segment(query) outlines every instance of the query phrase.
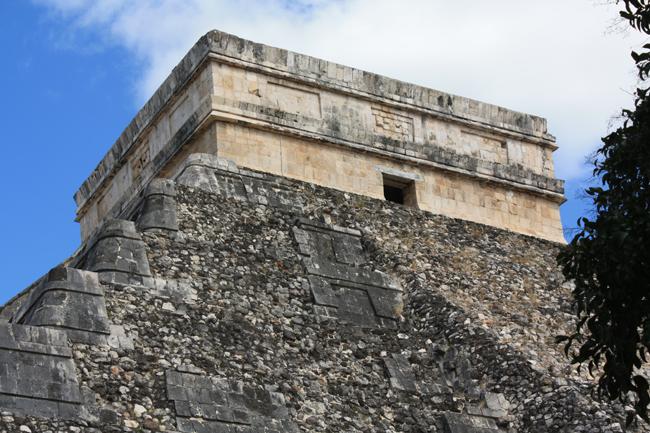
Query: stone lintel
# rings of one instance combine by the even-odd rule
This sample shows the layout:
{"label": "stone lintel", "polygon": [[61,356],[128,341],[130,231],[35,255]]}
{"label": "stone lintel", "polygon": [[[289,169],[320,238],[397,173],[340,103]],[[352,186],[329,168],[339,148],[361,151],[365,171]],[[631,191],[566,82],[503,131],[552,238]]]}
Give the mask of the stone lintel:
{"label": "stone lintel", "polygon": [[377,165],[373,165],[373,169],[385,175],[391,176],[403,179],[407,179],[413,181],[425,181],[422,175],[406,172],[387,167]]}

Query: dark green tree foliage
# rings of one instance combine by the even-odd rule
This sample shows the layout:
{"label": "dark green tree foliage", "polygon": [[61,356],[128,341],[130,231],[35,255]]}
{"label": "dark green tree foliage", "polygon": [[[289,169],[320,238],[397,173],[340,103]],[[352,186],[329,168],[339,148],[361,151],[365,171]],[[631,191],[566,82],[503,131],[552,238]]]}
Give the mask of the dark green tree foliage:
{"label": "dark green tree foliage", "polygon": [[[557,337],[557,342],[566,341],[565,351],[576,364],[587,363],[591,372],[598,365],[604,366],[598,382],[598,393],[612,400],[623,399],[630,392],[636,394],[635,410],[648,423],[649,387],[647,380],[635,371],[646,361],[650,342],[650,158],[650,96],[648,90],[642,88],[636,90],[634,110],[623,110],[624,125],[603,139],[604,145],[597,151],[594,173],[603,186],[589,188],[586,192],[593,200],[596,212],[596,220],[581,218],[578,222],[582,230],[558,257],[558,263],[562,266],[565,277],[575,281],[574,297],[579,320],[574,335]],[[620,13],[633,27],[650,35],[650,0],[624,0],[625,10]],[[632,52],[642,83],[650,71],[650,43],[641,54]],[[629,415],[628,424],[632,421],[634,413]]]}

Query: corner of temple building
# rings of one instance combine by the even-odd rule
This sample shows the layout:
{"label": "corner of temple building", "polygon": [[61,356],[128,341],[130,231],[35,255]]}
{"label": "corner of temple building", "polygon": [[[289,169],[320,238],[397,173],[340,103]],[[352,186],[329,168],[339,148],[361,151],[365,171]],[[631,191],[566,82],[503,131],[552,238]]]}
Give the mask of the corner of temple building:
{"label": "corner of temple building", "polygon": [[407,83],[292,52],[255,43],[213,30],[197,43],[138,114],[75,195],[83,240],[106,218],[115,218],[129,206],[153,178],[171,179],[191,154],[205,154],[230,160],[239,167],[391,201],[434,213],[484,224],[558,242],[564,242],[559,207],[564,201],[563,181],[555,178],[553,153],[557,148],[554,137],[547,132],[545,119]]}

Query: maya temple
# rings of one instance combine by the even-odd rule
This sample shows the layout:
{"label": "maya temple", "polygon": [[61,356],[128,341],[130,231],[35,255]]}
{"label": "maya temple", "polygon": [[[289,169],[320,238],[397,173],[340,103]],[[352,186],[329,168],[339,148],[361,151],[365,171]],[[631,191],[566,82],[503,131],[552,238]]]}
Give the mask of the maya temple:
{"label": "maya temple", "polygon": [[[571,283],[564,280],[554,258],[564,243],[559,207],[565,200],[562,180],[555,179],[553,153],[557,147],[544,119],[238,38],[213,30],[200,39],[121,134],[74,196],[82,245],[67,259],[0,308],[0,432],[314,432],[444,432],[448,433],[547,432],[622,432],[628,406],[596,399],[590,392],[594,379],[570,365],[554,339],[572,328]],[[633,423],[630,431],[642,431],[646,426]]]}

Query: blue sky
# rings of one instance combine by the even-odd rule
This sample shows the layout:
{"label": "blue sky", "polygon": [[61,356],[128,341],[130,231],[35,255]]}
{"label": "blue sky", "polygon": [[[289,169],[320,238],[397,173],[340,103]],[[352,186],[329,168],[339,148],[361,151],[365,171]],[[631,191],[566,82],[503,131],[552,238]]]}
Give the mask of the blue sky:
{"label": "blue sky", "polygon": [[79,227],[75,221],[74,193],[155,89],[198,38],[211,29],[219,29],[249,39],[547,118],[550,133],[557,137],[560,149],[554,154],[557,176],[566,180],[567,203],[560,208],[564,224],[571,227],[584,211],[582,203],[573,197],[590,173],[581,161],[599,145],[599,138],[607,134],[608,118],[633,103],[630,95],[635,81],[629,50],[643,41],[636,34],[605,33],[617,10],[586,0],[549,0],[541,2],[465,0],[460,1],[416,0],[259,1],[185,0],[49,0],[27,1],[9,0],[0,2],[0,62],[0,123],[2,127],[0,169],[0,224],[0,305],[72,254],[80,245]]}

